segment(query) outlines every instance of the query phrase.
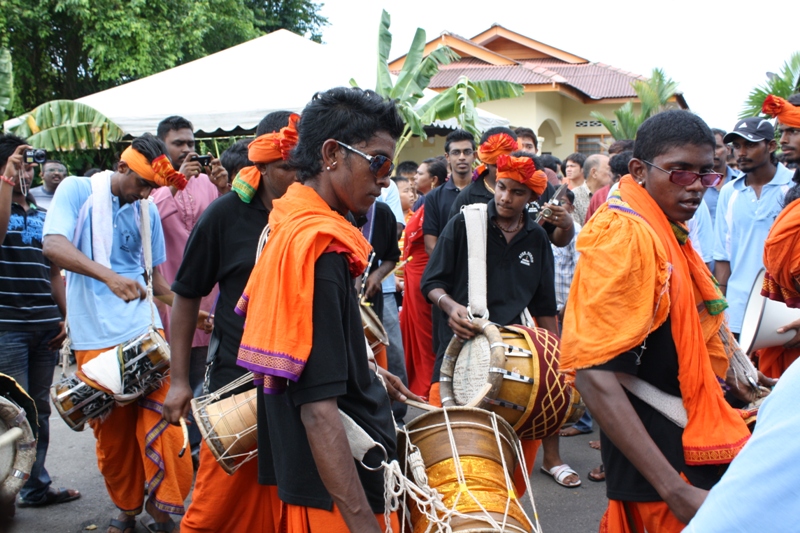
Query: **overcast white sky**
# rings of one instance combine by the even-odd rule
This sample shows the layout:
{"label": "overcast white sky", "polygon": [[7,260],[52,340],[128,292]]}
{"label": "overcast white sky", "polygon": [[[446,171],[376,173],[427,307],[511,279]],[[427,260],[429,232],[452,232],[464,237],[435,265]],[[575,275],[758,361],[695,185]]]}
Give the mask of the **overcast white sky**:
{"label": "overcast white sky", "polygon": [[[763,3],[739,0],[721,1],[705,0],[661,2],[624,0],[605,2],[578,0],[562,2],[524,2],[413,0],[324,0],[323,14],[331,24],[323,30],[323,41],[353,55],[344,61],[341,68],[352,68],[354,61],[375,62],[378,25],[382,7],[392,15],[392,59],[406,53],[417,27],[425,29],[428,41],[445,30],[470,38],[496,23],[534,39],[596,62],[601,62],[642,75],[649,75],[653,68],[660,67],[677,82],[691,109],[713,127],[731,130],[751,88],[766,81],[766,71],[777,72],[793,52],[800,50],[800,37],[795,29],[799,19],[783,3],[762,14]],[[775,17],[787,16],[792,21],[785,30],[779,30]]]}

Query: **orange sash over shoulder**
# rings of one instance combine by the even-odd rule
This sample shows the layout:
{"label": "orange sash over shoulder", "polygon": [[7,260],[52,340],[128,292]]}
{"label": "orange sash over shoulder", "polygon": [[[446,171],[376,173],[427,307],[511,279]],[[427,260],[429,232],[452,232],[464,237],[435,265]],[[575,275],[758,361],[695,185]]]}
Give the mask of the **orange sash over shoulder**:
{"label": "orange sash over shoulder", "polygon": [[726,403],[716,377],[724,377],[730,353],[720,337],[729,336],[722,311],[727,307],[716,282],[688,240],[679,241],[676,231],[685,232],[685,226],[671,224],[651,196],[630,177],[621,179],[619,193],[597,211],[580,233],[576,248],[581,252],[567,305],[562,343],[562,366],[577,369],[589,368],[604,363],[629,350],[639,350],[646,337],[670,317],[672,334],[677,350],[681,396],[688,415],[688,423],[683,433],[685,463],[692,465],[729,463],[743,447],[750,434],[740,414]]}
{"label": "orange sash over shoulder", "polygon": [[320,256],[328,250],[346,254],[352,276],[359,276],[366,268],[371,247],[359,230],[333,209],[310,187],[295,182],[282,198],[274,200],[270,220],[271,230],[268,241],[249,279],[245,291],[237,305],[236,312],[247,317],[238,356],[238,364],[254,372],[257,383],[263,378],[264,393],[278,394],[284,391],[288,380],[298,381],[311,352],[313,328],[312,321],[315,263]]}
{"label": "orange sash over shoulder", "polygon": [[785,302],[788,307],[800,307],[800,294],[795,286],[796,280],[800,280],[800,200],[796,200],[783,209],[776,219],[765,242],[763,260],[767,273],[761,294],[775,300]]}

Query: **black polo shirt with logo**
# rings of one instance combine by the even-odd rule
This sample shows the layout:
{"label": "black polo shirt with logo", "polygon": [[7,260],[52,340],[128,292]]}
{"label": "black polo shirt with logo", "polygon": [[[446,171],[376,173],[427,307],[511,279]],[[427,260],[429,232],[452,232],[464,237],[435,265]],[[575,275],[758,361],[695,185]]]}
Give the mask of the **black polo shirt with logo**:
{"label": "black polo shirt with logo", "polygon": [[[491,321],[503,325],[520,323],[520,315],[526,307],[533,316],[555,316],[557,312],[554,283],[554,260],[547,233],[531,218],[527,216],[525,225],[509,244],[500,228],[493,222],[497,215],[494,198],[486,204],[489,219],[487,241],[487,305]],[[431,290],[438,288],[444,289],[454,300],[464,306],[468,305],[468,257],[466,223],[463,213],[459,213],[449,221],[441,235],[425,270],[421,284],[421,290],[426,297]],[[442,341],[438,351],[433,380],[437,382],[443,354],[453,334],[445,319],[439,323],[439,334]]]}

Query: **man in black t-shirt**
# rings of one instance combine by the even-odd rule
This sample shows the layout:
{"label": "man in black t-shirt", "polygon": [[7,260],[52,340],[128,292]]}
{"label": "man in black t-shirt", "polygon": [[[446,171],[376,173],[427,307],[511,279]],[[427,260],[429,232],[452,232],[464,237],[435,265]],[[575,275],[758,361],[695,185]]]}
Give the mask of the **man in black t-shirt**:
{"label": "man in black t-shirt", "polygon": [[[210,365],[207,372],[207,385],[209,392],[214,392],[245,374],[246,370],[236,365],[236,358],[244,326],[244,318],[233,312],[255,264],[259,237],[267,223],[273,200],[283,195],[290,184],[295,181],[295,174],[283,159],[268,160],[254,150],[250,157],[256,165],[249,168],[261,174],[253,196],[236,192],[247,188],[239,187],[213,202],[199,219],[188,240],[183,259],[172,287],[175,297],[172,310],[171,363],[172,386],[164,404],[164,418],[171,423],[178,423],[180,416],[187,416],[192,393],[189,383],[189,367],[193,330],[200,301],[218,284],[220,288],[214,311],[214,327],[209,350]],[[192,502],[181,522],[181,530],[185,532],[221,531],[230,523],[230,508],[237,507],[237,527],[244,530],[277,531],[280,510],[265,414],[261,401],[257,401],[258,440],[264,453],[260,454],[257,462],[246,463],[231,477],[218,465],[208,446],[201,446],[201,460]],[[278,131],[287,126],[290,113],[279,111],[267,115],[258,128],[267,130],[257,138],[271,142],[287,142],[287,137]]]}
{"label": "man in black t-shirt", "polygon": [[[352,456],[340,412],[348,416],[385,450],[390,460],[395,455],[396,441],[388,394],[369,362],[353,278],[364,273],[371,246],[345,216],[363,217],[389,182],[396,140],[404,127],[395,105],[372,92],[354,88],[336,88],[316,95],[304,110],[299,125],[299,140],[290,161],[301,183],[293,184],[282,198],[276,201],[269,219],[273,230],[237,308],[248,315],[237,362],[263,378],[264,399],[282,509],[281,530],[327,531],[347,528],[351,531],[378,533],[384,510],[383,472],[368,470]],[[379,369],[394,400],[416,399],[396,378]],[[375,468],[383,458],[383,452],[373,447],[362,463]]]}

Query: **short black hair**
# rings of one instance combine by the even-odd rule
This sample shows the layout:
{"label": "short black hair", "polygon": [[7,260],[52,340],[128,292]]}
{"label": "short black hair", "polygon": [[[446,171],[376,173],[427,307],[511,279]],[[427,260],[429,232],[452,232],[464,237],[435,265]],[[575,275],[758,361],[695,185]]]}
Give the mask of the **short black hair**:
{"label": "short black hair", "polygon": [[149,133],[146,133],[139,137],[134,139],[131,144],[133,148],[144,156],[149,163],[161,155],[167,155],[167,148],[163,141],[157,137]]}
{"label": "short black hair", "polygon": [[102,172],[102,170],[98,168],[90,168],[84,172],[83,177],[90,177],[97,173]]}
{"label": "short black hair", "polygon": [[221,154],[220,161],[223,167],[227,171],[230,182],[235,178],[237,173],[244,167],[253,166],[253,162],[249,160],[248,153],[248,146],[253,140],[249,138],[245,138],[237,141]]}
{"label": "short black hair", "polygon": [[27,144],[27,140],[12,134],[0,134],[0,169],[4,170],[8,160],[14,153],[14,152],[19,146]]}
{"label": "short black hair", "polygon": [[[290,164],[297,170],[297,178],[301,183],[322,173],[322,146],[328,139],[335,139],[345,144],[352,145],[368,141],[379,132],[385,132],[393,139],[398,139],[403,131],[404,123],[393,101],[385,99],[373,91],[347,87],[338,87],[322,92],[316,93],[309,104],[304,109],[298,127],[299,142],[291,154]],[[348,150],[346,158],[351,155]]]}
{"label": "short black hair", "polygon": [[540,159],[544,168],[547,168],[557,173],[558,171],[558,167],[562,165],[561,160],[554,156],[550,154],[547,154],[540,156]]}
{"label": "short black hair", "polygon": [[634,141],[629,139],[623,139],[621,140],[617,140],[609,146],[608,150],[608,154],[611,155],[617,154],[629,150],[633,151]]}
{"label": "short black hair", "polygon": [[800,93],[795,93],[788,97],[787,100],[790,103],[795,106],[800,106]]}
{"label": "short black hair", "polygon": [[444,149],[445,153],[449,153],[450,146],[453,142],[457,142],[469,140],[471,143],[473,152],[476,148],[475,140],[473,135],[467,131],[462,129],[456,129],[449,133],[446,138],[445,143]]}
{"label": "short black hair", "polygon": [[493,127],[485,131],[481,137],[480,144],[485,143],[491,136],[502,133],[508,134],[512,139],[517,140],[517,134],[512,130],[510,128],[497,126],[499,127]]}
{"label": "short black hair", "polygon": [[447,179],[447,167],[446,160],[441,156],[438,157],[425,159],[422,163],[427,165],[428,173],[432,176],[437,178],[437,186],[443,185]]}
{"label": "short black hair", "polygon": [[582,170],[584,164],[586,160],[586,156],[578,151],[567,156],[564,161],[565,167],[568,162],[572,162],[578,165]]}
{"label": "short black hair", "polygon": [[724,138],[727,134],[727,132],[726,131],[719,128],[711,128],[711,131],[713,135],[718,135],[722,137],[724,140]]}
{"label": "short black hair", "polygon": [[633,157],[643,161],[652,161],[657,157],[676,147],[689,145],[698,146],[709,145],[713,151],[716,146],[715,138],[706,123],[699,117],[688,111],[677,109],[670,109],[657,114],[650,117],[639,126],[633,151]]}
{"label": "short black hair", "polygon": [[42,164],[42,169],[45,165],[50,164],[57,164],[62,166],[66,169],[68,170],[68,168],[66,164],[59,160],[49,159]]}
{"label": "short black hair", "polygon": [[614,181],[618,180],[629,173],[628,168],[628,164],[633,156],[633,150],[627,150],[611,156],[609,163],[613,176]]}
{"label": "short black hair", "polygon": [[410,183],[409,179],[401,175],[397,175],[390,178],[396,183],[394,184],[399,185],[401,183]]}
{"label": "short black hair", "polygon": [[156,134],[159,139],[164,140],[169,132],[184,129],[189,129],[193,131],[195,130],[191,122],[184,118],[179,116],[171,116],[164,119],[158,124]]}
{"label": "short black hair", "polygon": [[567,199],[570,203],[574,205],[575,200],[575,196],[573,191],[566,189],[565,191],[565,195]]}
{"label": "short black hair", "polygon": [[288,126],[289,118],[293,113],[289,111],[282,110],[272,112],[266,115],[259,123],[256,130],[256,137],[270,133],[278,132],[284,127]]}
{"label": "short black hair", "polygon": [[538,140],[536,135],[531,128],[523,127],[519,127],[514,130],[518,138],[523,137],[532,138],[534,146],[538,151]]}
{"label": "short black hair", "polygon": [[419,165],[416,161],[407,160],[399,163],[395,169],[395,174],[398,176],[408,173],[415,173]]}

